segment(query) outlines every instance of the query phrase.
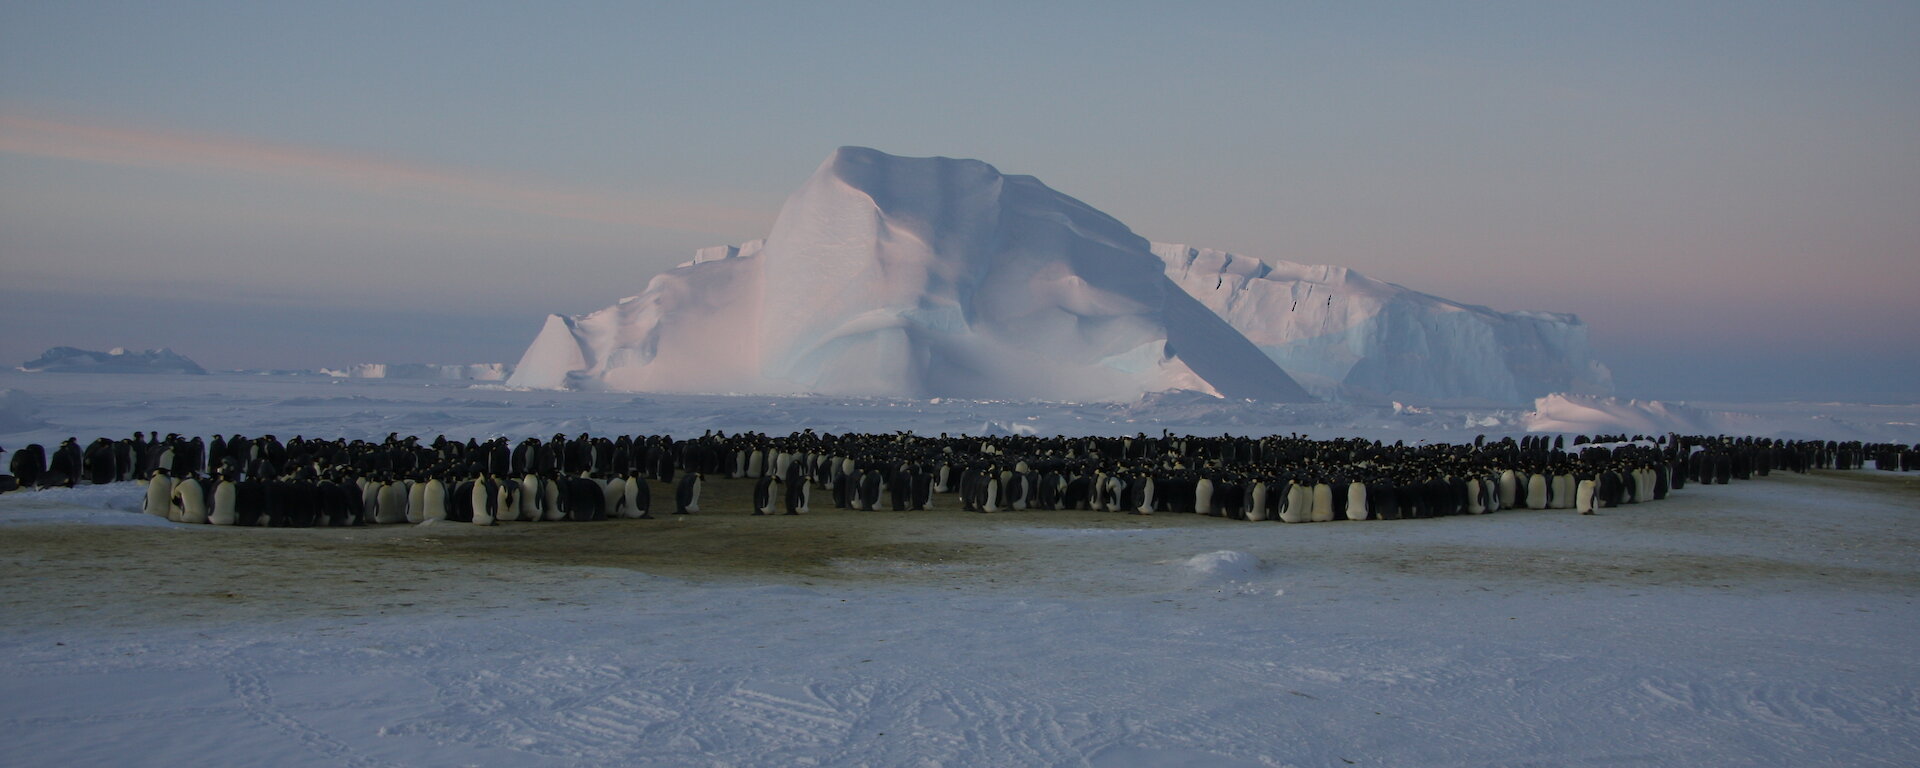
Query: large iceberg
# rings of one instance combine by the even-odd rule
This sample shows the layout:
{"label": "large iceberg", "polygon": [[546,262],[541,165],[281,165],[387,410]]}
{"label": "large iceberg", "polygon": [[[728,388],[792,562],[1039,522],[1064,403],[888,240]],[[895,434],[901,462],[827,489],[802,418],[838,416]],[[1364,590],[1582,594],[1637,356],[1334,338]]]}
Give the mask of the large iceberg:
{"label": "large iceberg", "polygon": [[1118,221],[1027,176],[1007,175],[975,160],[894,157],[868,148],[837,149],[784,205],[767,239],[743,246],[704,249],[689,263],[655,277],[643,293],[586,316],[551,316],[508,380],[510,386],[641,391],[792,393],[996,399],[1131,400],[1149,392],[1184,388],[1234,398],[1300,402],[1311,396],[1242,334],[1167,278],[1165,265],[1144,240]]}
{"label": "large iceberg", "polygon": [[1155,243],[1151,248],[1163,261],[1168,276],[1245,336],[1314,395],[1325,398],[1359,402],[1403,401],[1517,404],[1549,393],[1606,394],[1612,390],[1610,371],[1591,356],[1586,327],[1575,315],[1543,312],[1503,312],[1455,302],[1368,277],[1344,267],[1269,261],[1188,245]]}

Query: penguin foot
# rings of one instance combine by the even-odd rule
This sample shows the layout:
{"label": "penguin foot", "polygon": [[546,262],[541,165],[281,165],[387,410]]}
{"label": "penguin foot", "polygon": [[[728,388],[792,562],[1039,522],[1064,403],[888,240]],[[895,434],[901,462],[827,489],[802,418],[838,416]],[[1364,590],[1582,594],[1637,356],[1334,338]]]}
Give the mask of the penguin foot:
{"label": "penguin foot", "polygon": [[657,519],[649,513],[643,513],[635,519]]}

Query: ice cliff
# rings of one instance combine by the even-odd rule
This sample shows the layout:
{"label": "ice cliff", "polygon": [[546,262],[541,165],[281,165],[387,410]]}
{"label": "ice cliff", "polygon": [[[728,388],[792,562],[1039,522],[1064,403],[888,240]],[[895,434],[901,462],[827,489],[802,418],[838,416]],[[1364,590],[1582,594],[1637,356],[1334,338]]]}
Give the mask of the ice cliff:
{"label": "ice cliff", "polygon": [[1604,394],[1611,392],[1611,372],[1592,358],[1585,325],[1574,315],[1542,312],[1504,312],[1458,303],[1365,276],[1344,267],[1269,261],[1188,245],[1154,243],[1151,250],[1163,260],[1168,277],[1234,327],[1311,392],[1320,397],[1359,402],[1387,401],[1517,403],[1553,392]]}

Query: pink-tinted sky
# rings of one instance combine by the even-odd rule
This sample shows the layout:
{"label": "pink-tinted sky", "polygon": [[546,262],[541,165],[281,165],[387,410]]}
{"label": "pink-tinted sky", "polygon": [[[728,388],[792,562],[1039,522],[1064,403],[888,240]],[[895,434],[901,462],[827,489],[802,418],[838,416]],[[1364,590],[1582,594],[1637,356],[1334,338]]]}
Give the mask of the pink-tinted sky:
{"label": "pink-tinted sky", "polygon": [[834,146],[857,143],[897,154],[975,157],[1042,180],[1116,216],[1145,237],[1299,261],[1338,263],[1427,292],[1497,308],[1578,312],[1627,394],[1662,397],[1920,397],[1920,87],[1920,6],[1912,3],[1369,3],[765,4],[211,3],[0,3],[0,362],[17,363],[50,346],[171,346],[212,367],[312,367],[368,360],[460,362],[515,359],[547,312],[584,312],[633,293],[696,247],[763,236],[782,200]]}

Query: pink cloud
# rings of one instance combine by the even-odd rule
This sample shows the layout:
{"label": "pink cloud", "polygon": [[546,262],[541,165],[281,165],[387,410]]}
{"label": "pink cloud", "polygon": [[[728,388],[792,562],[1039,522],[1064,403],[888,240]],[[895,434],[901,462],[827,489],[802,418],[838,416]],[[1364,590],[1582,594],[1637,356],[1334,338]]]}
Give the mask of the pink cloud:
{"label": "pink cloud", "polygon": [[228,137],[122,128],[0,114],[0,152],[121,166],[251,174],[423,201],[462,204],[555,218],[700,232],[730,232],[745,228],[765,228],[771,219],[769,212],[691,203],[633,199],[513,180],[460,169],[439,167],[367,155]]}

